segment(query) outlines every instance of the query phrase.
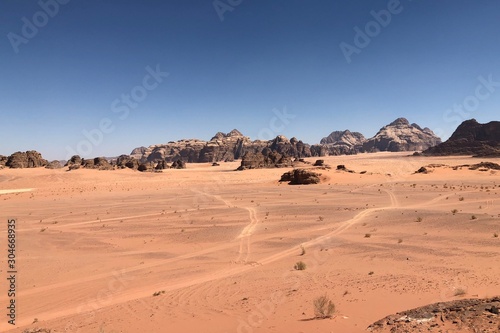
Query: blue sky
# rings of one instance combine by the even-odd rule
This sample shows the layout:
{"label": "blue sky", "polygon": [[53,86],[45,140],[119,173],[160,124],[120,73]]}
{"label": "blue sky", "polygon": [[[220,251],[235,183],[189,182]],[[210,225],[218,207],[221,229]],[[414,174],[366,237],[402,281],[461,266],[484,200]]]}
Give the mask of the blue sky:
{"label": "blue sky", "polygon": [[[7,155],[19,150],[36,149],[49,159],[66,159],[70,151],[89,156],[112,156],[129,152],[135,147],[185,138],[209,139],[218,131],[228,132],[234,128],[253,138],[282,134],[314,144],[334,130],[350,129],[371,137],[384,125],[400,116],[432,129],[446,139],[461,121],[473,117],[482,122],[498,120],[500,105],[500,2],[479,0],[306,1],[302,0],[186,0],[156,1],[106,0],[96,1],[68,0],[14,1],[0,1],[0,126],[0,154]],[[349,45],[358,51],[349,55],[349,63],[340,45]],[[281,120],[275,116],[285,111],[294,116]],[[151,76],[150,71],[160,71],[159,82]],[[127,102],[122,97],[128,95],[138,99]],[[356,28],[367,36],[357,36]]]}

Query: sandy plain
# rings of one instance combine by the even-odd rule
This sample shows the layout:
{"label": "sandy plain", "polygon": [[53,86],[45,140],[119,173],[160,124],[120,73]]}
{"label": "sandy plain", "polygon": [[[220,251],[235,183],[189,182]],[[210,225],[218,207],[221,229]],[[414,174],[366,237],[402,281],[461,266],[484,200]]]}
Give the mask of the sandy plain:
{"label": "sandy plain", "polygon": [[[7,219],[15,218],[17,230],[17,315],[15,328],[7,323],[8,317],[2,313],[0,332],[46,332],[34,328],[63,332],[101,333],[134,332],[256,332],[365,332],[368,325],[390,314],[430,303],[464,298],[487,297],[500,295],[500,239],[493,235],[500,233],[500,172],[439,168],[428,174],[413,174],[421,166],[433,163],[456,165],[477,163],[481,160],[465,157],[415,157],[402,153],[379,153],[324,158],[332,170],[318,170],[326,179],[321,185],[293,186],[277,182],[285,169],[234,171],[240,162],[223,163],[218,167],[202,164],[189,164],[186,170],[166,170],[162,173],[142,173],[129,170],[102,171],[88,170],[4,169],[0,171],[0,306],[6,314],[7,298],[6,235]],[[336,311],[332,319],[314,319],[313,299],[325,294],[335,303]],[[292,267],[301,260],[308,266],[301,272]],[[339,163],[357,173],[334,170]],[[487,159],[499,164],[500,159]]]}

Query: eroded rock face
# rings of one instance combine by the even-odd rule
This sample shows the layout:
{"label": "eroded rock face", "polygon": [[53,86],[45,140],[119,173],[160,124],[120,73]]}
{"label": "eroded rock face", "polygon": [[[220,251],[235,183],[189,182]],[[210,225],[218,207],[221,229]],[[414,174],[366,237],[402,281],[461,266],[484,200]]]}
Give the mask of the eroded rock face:
{"label": "eroded rock face", "polygon": [[335,155],[344,155],[355,154],[361,150],[362,146],[366,139],[361,133],[357,132],[352,132],[348,130],[343,131],[335,131],[331,133],[328,137],[323,138],[320,142],[320,146],[324,147],[324,155],[318,155],[316,156]]}
{"label": "eroded rock face", "polygon": [[316,184],[320,183],[320,178],[321,174],[309,170],[303,169],[295,169],[285,173],[281,177],[280,182],[289,182],[290,185],[303,185]]}
{"label": "eroded rock face", "polygon": [[426,128],[423,129],[419,126],[415,124],[410,124],[406,118],[399,118],[388,125],[381,128],[377,134],[363,143],[362,151],[367,152],[388,151],[392,152],[409,151],[416,151],[425,150],[441,143],[441,139],[434,134],[430,129]]}
{"label": "eroded rock face", "polygon": [[474,119],[473,119],[462,122],[447,141],[436,146],[428,149],[423,152],[424,155],[438,156],[451,155],[470,155],[482,157],[496,157],[500,156],[500,121],[494,121],[484,124],[479,123]]}
{"label": "eroded rock face", "polygon": [[42,158],[42,156],[39,152],[31,150],[33,151],[17,152],[9,156],[5,164],[5,166],[12,168],[32,168],[43,167],[47,165],[48,161]]}
{"label": "eroded rock face", "polygon": [[259,153],[248,152],[243,156],[240,167],[236,170],[256,169],[265,168],[288,167],[292,167],[292,161],[291,157],[284,155],[278,153],[273,151],[267,151],[266,154],[258,152]]}
{"label": "eroded rock face", "polygon": [[188,163],[213,163],[221,161],[229,162],[242,158],[245,153],[263,153],[266,157],[271,150],[280,154],[296,158],[308,157],[312,156],[310,146],[295,138],[289,140],[283,136],[277,136],[275,139],[267,141],[263,140],[252,140],[235,129],[228,133],[219,132],[208,141],[193,139],[176,141],[165,144],[151,146],[147,148],[143,147],[137,148],[133,150],[130,156],[134,157],[143,162],[148,161],[155,162],[162,161],[173,162],[177,160],[181,160]]}

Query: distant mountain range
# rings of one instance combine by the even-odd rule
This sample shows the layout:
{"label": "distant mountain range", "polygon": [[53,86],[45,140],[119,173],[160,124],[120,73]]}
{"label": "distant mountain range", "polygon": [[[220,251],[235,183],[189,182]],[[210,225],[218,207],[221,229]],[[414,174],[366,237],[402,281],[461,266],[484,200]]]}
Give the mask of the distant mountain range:
{"label": "distant mountain range", "polygon": [[365,152],[390,151],[394,152],[403,151],[413,151],[424,150],[442,142],[430,129],[421,127],[415,124],[410,124],[406,118],[399,118],[390,124],[383,127],[373,138],[367,139],[360,133],[347,130],[332,132],[329,136],[322,139],[320,144],[310,145],[294,137],[289,139],[281,135],[272,140],[267,141],[259,140],[252,140],[237,130],[226,133],[218,133],[208,141],[194,139],[172,142],[136,148],[129,155],[142,162],[149,162],[164,161],[171,162],[178,159],[192,163],[200,163],[224,161],[232,161],[240,158],[246,153],[262,153],[266,155],[270,152],[276,152],[282,155],[297,158],[317,156],[353,154]]}
{"label": "distant mountain range", "polygon": [[[286,158],[300,159],[307,157],[364,153],[383,151],[397,152],[404,151],[422,151],[424,155],[459,155],[500,156],[500,122],[491,122],[487,124],[480,124],[474,119],[463,122],[445,143],[428,128],[422,128],[404,118],[399,118],[391,123],[381,128],[374,137],[367,139],[360,133],[347,130],[333,132],[321,140],[319,144],[309,145],[294,137],[290,139],[280,135],[272,140],[252,140],[237,130],[226,133],[218,132],[208,141],[188,139],[136,148],[129,154],[122,155],[117,158],[106,158],[81,159],[77,156],[72,159],[72,165],[76,164],[86,168],[108,169],[113,167],[151,170],[172,167],[182,167],[182,163],[215,163],[221,161],[231,161],[242,159],[247,153],[257,158],[261,155],[273,161],[280,161],[280,165],[288,165]],[[36,151],[16,152],[8,157],[0,155],[0,167],[20,168],[41,167],[56,168],[62,165],[59,161],[48,162]],[[105,160],[111,162],[110,166],[106,165]],[[171,166],[165,163],[176,162]]]}

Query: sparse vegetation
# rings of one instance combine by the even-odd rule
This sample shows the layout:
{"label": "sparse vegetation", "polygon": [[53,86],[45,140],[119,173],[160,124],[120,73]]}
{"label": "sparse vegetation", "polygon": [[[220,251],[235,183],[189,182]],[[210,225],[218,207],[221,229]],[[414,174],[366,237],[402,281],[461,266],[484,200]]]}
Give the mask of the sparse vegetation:
{"label": "sparse vegetation", "polygon": [[422,222],[423,218],[419,216],[419,217],[416,218],[416,222]]}
{"label": "sparse vegetation", "polygon": [[371,271],[367,274],[369,275],[373,275],[374,273],[374,271]]}
{"label": "sparse vegetation", "polygon": [[39,328],[35,328],[31,329],[27,329],[23,330],[23,333],[51,333],[52,331],[51,329]]}
{"label": "sparse vegetation", "polygon": [[314,307],[315,318],[320,319],[322,319],[331,318],[335,310],[335,306],[333,302],[325,295],[322,296],[317,298],[313,301]]}
{"label": "sparse vegetation", "polygon": [[459,197],[459,201],[464,201],[464,197]]}
{"label": "sparse vegetation", "polygon": [[154,293],[153,294],[154,297],[159,296],[162,294],[165,294],[165,291],[158,291]]}
{"label": "sparse vegetation", "polygon": [[478,218],[474,215],[472,215],[471,218],[471,220],[475,220]]}
{"label": "sparse vegetation", "polygon": [[498,238],[499,237],[498,233],[494,233],[493,236],[494,238]]}
{"label": "sparse vegetation", "polygon": [[324,217],[323,216],[319,216],[318,219],[319,221],[323,221],[324,219]]}
{"label": "sparse vegetation", "polygon": [[297,270],[305,270],[306,268],[306,264],[302,261],[297,262],[294,266],[294,269]]}
{"label": "sparse vegetation", "polygon": [[366,233],[364,237],[365,238],[370,238],[371,236],[371,234],[370,233]]}
{"label": "sparse vegetation", "polygon": [[402,239],[398,239],[398,244],[400,244],[404,241]]}
{"label": "sparse vegetation", "polygon": [[456,209],[454,209],[451,211],[454,216],[457,212],[458,214],[458,210]]}
{"label": "sparse vegetation", "polygon": [[457,288],[456,290],[455,288],[454,296],[462,296],[466,294],[468,292],[465,289],[461,288]]}

